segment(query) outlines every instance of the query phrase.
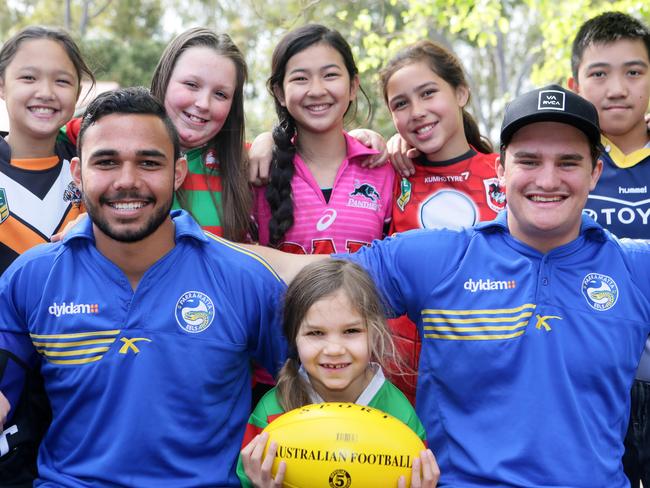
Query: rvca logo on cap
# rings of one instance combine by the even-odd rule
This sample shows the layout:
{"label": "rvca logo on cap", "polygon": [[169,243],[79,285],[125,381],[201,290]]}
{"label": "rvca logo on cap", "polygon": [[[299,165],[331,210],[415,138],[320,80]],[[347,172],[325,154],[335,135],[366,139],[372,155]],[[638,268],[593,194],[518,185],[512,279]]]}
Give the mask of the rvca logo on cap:
{"label": "rvca logo on cap", "polygon": [[539,92],[538,105],[538,110],[547,109],[565,111],[565,93],[561,91],[555,90],[543,90]]}

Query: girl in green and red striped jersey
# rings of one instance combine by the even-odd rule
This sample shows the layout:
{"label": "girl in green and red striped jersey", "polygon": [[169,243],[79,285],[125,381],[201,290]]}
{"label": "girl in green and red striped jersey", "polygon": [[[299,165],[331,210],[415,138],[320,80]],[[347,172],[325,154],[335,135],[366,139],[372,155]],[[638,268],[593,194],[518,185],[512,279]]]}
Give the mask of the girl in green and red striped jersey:
{"label": "girl in green and red striped jersey", "polygon": [[[373,283],[365,271],[357,265],[345,260],[323,260],[305,267],[292,282],[286,293],[283,316],[284,333],[289,344],[289,356],[279,375],[277,385],[262,398],[250,416],[237,469],[242,485],[246,487],[281,487],[286,467],[282,462],[274,480],[270,472],[277,446],[273,441],[264,460],[262,454],[269,435],[260,433],[271,421],[288,411],[309,404],[327,402],[351,402],[380,409],[401,420],[425,440],[424,428],[411,405],[404,395],[384,377],[382,366],[386,360],[394,356],[394,347],[379,297]],[[427,448],[413,464],[412,486],[436,487],[439,471],[433,454]],[[406,485],[403,479],[399,486]]]}
{"label": "girl in green and red striped jersey", "polygon": [[243,87],[247,77],[247,67],[242,53],[227,34],[217,34],[208,29],[197,27],[183,32],[170,42],[163,53],[152,78],[151,91],[164,105],[179,134],[181,145],[188,163],[188,176],[176,195],[175,208],[183,208],[190,212],[203,228],[215,234],[237,241],[244,240],[249,230],[251,194],[247,182],[243,96]]}

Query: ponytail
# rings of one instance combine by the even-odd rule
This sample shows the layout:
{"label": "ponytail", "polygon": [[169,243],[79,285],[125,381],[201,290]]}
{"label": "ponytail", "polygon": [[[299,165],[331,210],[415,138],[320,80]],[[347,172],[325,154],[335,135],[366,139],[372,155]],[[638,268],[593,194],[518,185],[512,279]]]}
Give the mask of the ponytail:
{"label": "ponytail", "polygon": [[266,191],[266,197],[271,210],[271,217],[269,225],[270,244],[276,246],[281,242],[287,232],[292,226],[294,222],[292,190],[291,183],[295,170],[293,160],[296,153],[296,147],[293,142],[293,138],[296,132],[295,122],[285,107],[279,114],[280,119],[278,124],[274,127],[273,132],[274,145],[269,182]]}
{"label": "ponytail", "polygon": [[276,389],[278,402],[285,412],[312,403],[304,380],[299,373],[299,363],[297,359],[289,357],[279,373]]}
{"label": "ponytail", "polygon": [[462,112],[464,133],[469,144],[477,150],[482,153],[488,154],[493,153],[493,147],[490,141],[480,133],[477,123],[471,115],[463,107]]}

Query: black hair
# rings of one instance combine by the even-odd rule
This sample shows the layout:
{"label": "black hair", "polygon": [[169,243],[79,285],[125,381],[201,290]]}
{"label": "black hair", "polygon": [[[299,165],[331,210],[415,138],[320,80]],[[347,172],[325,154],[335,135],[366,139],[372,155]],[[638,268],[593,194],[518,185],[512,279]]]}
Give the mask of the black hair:
{"label": "black hair", "polygon": [[[350,46],[339,32],[319,24],[309,24],[288,32],[275,47],[272,57],[272,73],[267,82],[267,86],[274,100],[278,121],[272,132],[274,144],[269,182],[266,191],[266,198],[272,211],[269,225],[270,245],[278,245],[288,230],[293,226],[294,221],[291,182],[295,170],[293,162],[296,151],[294,140],[296,133],[296,123],[286,107],[282,106],[276,95],[276,90],[282,90],[287,64],[293,56],[318,43],[323,43],[335,49],[342,57],[351,82],[358,76],[358,70]],[[365,97],[365,91],[360,87],[361,92]]]}
{"label": "black hair", "polygon": [[100,94],[88,105],[83,116],[81,125],[77,140],[77,153],[81,157],[83,138],[87,129],[103,117],[113,114],[133,114],[152,115],[161,119],[164,123],[173,146],[174,154],[174,162],[181,156],[179,139],[176,129],[166,113],[164,106],[144,87],[131,87],[108,91]]}
{"label": "black hair", "polygon": [[571,66],[573,77],[578,81],[578,72],[585,49],[594,44],[609,44],[621,40],[639,40],[643,42],[650,60],[650,31],[647,26],[638,20],[631,16],[620,12],[606,12],[586,21],[580,28],[573,42],[571,58]]}
{"label": "black hair", "polygon": [[2,46],[0,53],[0,78],[4,78],[7,66],[11,63],[22,43],[26,41],[33,40],[48,39],[59,43],[63,48],[74,66],[77,76],[77,96],[79,96],[81,86],[81,82],[84,76],[91,81],[91,90],[95,83],[95,79],[91,69],[87,65],[82,56],[78,46],[68,32],[59,28],[42,26],[29,26],[24,28],[6,41]]}

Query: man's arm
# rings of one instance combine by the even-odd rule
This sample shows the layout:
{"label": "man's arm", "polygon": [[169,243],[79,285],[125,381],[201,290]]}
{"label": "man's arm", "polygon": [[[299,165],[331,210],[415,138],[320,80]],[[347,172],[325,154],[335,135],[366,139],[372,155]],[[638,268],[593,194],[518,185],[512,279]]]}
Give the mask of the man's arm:
{"label": "man's arm", "polygon": [[329,255],[302,255],[287,253],[266,246],[243,244],[238,244],[254,252],[266,260],[285,283],[289,284],[302,268],[309,264],[320,260],[329,258]]}

